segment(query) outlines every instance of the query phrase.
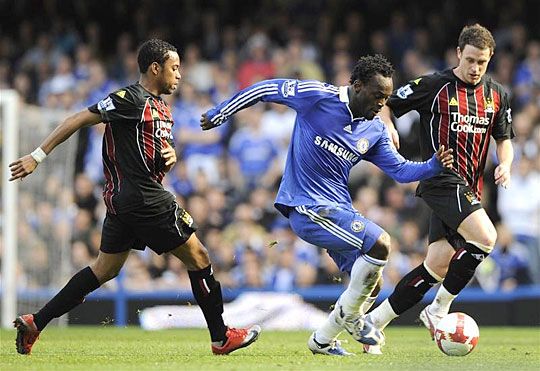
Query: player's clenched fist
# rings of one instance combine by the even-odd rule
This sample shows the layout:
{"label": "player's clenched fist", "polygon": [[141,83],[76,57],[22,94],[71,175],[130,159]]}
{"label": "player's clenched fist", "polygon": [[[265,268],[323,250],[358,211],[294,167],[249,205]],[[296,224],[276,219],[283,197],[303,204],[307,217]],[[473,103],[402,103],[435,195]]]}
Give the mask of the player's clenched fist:
{"label": "player's clenched fist", "polygon": [[208,130],[213,128],[217,126],[209,120],[206,113],[203,113],[200,119],[200,125],[203,131],[204,130]]}

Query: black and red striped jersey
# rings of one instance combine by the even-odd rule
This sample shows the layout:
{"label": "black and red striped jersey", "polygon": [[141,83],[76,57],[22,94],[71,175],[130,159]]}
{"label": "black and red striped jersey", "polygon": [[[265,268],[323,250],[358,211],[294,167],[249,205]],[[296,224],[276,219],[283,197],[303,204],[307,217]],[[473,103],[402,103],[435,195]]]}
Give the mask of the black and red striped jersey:
{"label": "black and red striped jersey", "polygon": [[466,184],[473,190],[480,200],[483,186],[483,175],[491,136],[496,140],[511,139],[514,135],[511,124],[511,113],[508,96],[501,85],[486,74],[477,85],[466,84],[453,73],[452,68],[441,72],[437,72],[411,81],[394,92],[386,103],[397,117],[415,109],[420,115],[420,149],[423,160],[429,159],[441,145],[453,149],[454,160],[452,171],[448,170],[433,178],[420,182],[419,191],[424,187],[443,186],[450,184]]}
{"label": "black and red striped jersey", "polygon": [[138,83],[126,87],[112,93],[102,100],[88,108],[91,112],[100,114],[106,127],[104,135],[102,152],[105,180],[103,195],[108,212],[115,214],[128,212],[143,208],[148,211],[161,204],[168,199],[174,200],[174,196],[163,188],[161,183],[165,174],[164,169],[165,162],[161,155],[161,151],[166,142],[173,146],[172,134],[171,130],[174,123],[168,104],[160,97],[152,94]]}

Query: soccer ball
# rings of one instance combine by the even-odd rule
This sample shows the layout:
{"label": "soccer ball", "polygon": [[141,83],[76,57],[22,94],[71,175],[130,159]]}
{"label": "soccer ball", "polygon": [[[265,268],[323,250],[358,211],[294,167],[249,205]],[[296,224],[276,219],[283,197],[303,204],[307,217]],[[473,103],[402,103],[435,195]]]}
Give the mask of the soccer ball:
{"label": "soccer ball", "polygon": [[474,349],[478,342],[479,336],[479,329],[474,319],[464,313],[459,312],[455,312],[447,315],[437,324],[435,332],[435,339],[440,350],[447,355],[452,356],[464,356],[468,354]]}

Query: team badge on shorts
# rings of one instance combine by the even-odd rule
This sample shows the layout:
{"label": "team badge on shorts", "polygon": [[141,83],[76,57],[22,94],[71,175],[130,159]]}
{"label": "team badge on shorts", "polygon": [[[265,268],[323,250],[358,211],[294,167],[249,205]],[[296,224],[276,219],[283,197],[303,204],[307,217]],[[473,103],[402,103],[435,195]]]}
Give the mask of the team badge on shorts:
{"label": "team badge on shorts", "polygon": [[194,221],[190,214],[186,211],[182,209],[181,211],[180,218],[184,223],[190,227],[192,226]]}
{"label": "team badge on shorts", "polygon": [[464,194],[468,202],[472,205],[480,204],[480,202],[472,191],[466,191]]}
{"label": "team badge on shorts", "polygon": [[362,138],[357,142],[356,146],[358,150],[361,154],[365,154],[369,148],[369,142],[366,138]]}
{"label": "team badge on shorts", "polygon": [[363,222],[359,220],[356,220],[351,223],[351,229],[355,232],[361,232],[363,229],[364,231],[365,226]]}

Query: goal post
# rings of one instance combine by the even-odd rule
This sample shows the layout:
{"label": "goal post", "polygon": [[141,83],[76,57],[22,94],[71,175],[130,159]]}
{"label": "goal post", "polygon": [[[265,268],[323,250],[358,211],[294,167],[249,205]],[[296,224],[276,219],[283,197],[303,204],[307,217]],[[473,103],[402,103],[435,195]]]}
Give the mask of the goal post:
{"label": "goal post", "polygon": [[1,274],[2,288],[1,323],[4,328],[11,327],[16,314],[17,307],[16,274],[17,244],[17,221],[18,217],[17,210],[17,184],[13,182],[9,182],[10,174],[8,164],[17,158],[18,148],[18,96],[15,90],[0,90],[0,109],[2,141],[2,217],[2,261]]}

